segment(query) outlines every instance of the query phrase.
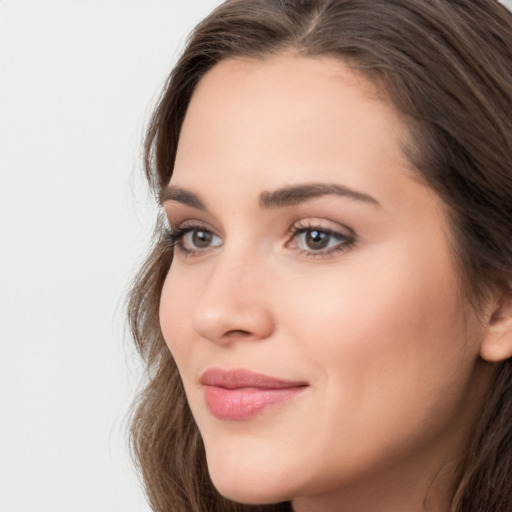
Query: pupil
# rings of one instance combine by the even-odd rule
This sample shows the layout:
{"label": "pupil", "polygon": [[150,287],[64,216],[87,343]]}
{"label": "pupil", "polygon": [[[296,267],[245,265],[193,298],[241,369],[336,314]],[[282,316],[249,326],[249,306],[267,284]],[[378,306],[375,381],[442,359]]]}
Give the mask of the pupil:
{"label": "pupil", "polygon": [[306,238],[306,242],[308,246],[312,249],[316,249],[316,250],[325,248],[328,244],[329,240],[329,235],[324,232],[316,230],[307,233]]}
{"label": "pupil", "polygon": [[209,246],[211,242],[212,235],[210,233],[202,231],[195,231],[192,237],[194,246],[198,248],[205,248]]}

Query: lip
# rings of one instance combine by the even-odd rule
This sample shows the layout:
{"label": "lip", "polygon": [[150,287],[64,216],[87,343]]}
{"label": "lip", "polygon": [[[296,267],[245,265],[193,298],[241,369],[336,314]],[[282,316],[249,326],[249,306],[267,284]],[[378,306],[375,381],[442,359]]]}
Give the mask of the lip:
{"label": "lip", "polygon": [[206,403],[211,413],[218,419],[235,421],[249,419],[263,412],[268,407],[293,399],[304,391],[308,385],[305,381],[290,381],[242,369],[232,370],[224,370],[216,368],[210,368],[203,373],[199,382],[204,386]]}

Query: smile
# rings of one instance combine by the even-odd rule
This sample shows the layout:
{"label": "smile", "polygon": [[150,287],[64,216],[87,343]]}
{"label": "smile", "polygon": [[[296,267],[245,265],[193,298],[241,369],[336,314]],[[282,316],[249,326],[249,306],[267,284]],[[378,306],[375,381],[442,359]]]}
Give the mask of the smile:
{"label": "smile", "polygon": [[308,385],[304,382],[289,381],[244,370],[237,370],[229,371],[218,369],[209,369],[202,375],[200,382],[204,387],[207,407],[217,419],[237,421],[249,419],[264,411],[267,407],[290,400],[303,392]]}

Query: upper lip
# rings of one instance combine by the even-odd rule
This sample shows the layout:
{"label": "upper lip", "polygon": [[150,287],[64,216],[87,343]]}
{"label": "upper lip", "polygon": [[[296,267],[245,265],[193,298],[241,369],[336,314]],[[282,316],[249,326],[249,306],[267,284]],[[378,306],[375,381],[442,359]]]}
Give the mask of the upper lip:
{"label": "upper lip", "polygon": [[227,370],[216,368],[209,368],[200,376],[200,381],[201,385],[218,387],[228,389],[248,388],[271,389],[282,389],[307,386],[307,383],[303,381],[292,381],[274,377],[258,373],[243,369]]}

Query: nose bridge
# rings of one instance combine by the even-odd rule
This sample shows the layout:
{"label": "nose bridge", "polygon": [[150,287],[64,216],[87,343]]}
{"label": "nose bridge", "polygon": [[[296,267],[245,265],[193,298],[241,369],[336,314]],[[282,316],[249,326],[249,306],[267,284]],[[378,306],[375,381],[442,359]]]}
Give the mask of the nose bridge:
{"label": "nose bridge", "polygon": [[227,250],[220,258],[216,269],[214,269],[212,279],[220,279],[220,284],[233,285],[233,291],[236,295],[239,291],[239,289],[244,283],[249,286],[253,274],[257,272],[257,263],[251,255],[239,250],[235,250],[228,252]]}
{"label": "nose bridge", "polygon": [[257,255],[241,248],[227,247],[221,251],[213,263],[212,268],[195,308],[192,320],[194,329],[203,337],[215,342],[231,342],[236,339],[262,339],[269,336],[273,327],[273,320],[265,292],[264,263]]}
{"label": "nose bridge", "polygon": [[[257,256],[256,251],[249,246],[250,242],[242,238],[240,241],[227,244],[218,257],[213,267],[209,281],[208,286],[214,294],[218,287],[220,292],[225,287],[230,289],[232,294],[239,295],[242,300],[245,290],[250,286],[254,292],[258,291],[252,287],[254,283],[256,275],[261,275],[263,265],[262,258]],[[247,294],[246,299],[250,298]]]}

